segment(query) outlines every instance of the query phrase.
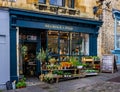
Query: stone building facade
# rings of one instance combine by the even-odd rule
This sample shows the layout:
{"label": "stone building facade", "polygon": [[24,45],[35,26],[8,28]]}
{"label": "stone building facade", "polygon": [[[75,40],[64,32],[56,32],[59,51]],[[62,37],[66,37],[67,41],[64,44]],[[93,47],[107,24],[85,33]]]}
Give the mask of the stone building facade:
{"label": "stone building facade", "polygon": [[[40,50],[42,48],[49,51],[48,55],[54,57],[58,62],[59,63],[66,60],[72,56],[76,56],[79,61],[81,60],[81,56],[84,55],[96,56],[98,51],[97,49],[97,45],[98,31],[101,26],[103,22],[95,17],[93,13],[93,8],[96,4],[96,1],[90,0],[38,0],[25,0],[0,0],[0,7],[1,19],[0,23],[4,26],[1,26],[0,37],[2,40],[0,38],[0,41],[4,41],[4,44],[0,42],[0,46],[4,46],[4,50],[2,47],[2,51],[7,49],[7,52],[1,53],[0,56],[4,57],[1,61],[0,70],[2,76],[0,78],[0,84],[4,84],[6,81],[10,80],[12,81],[20,79],[20,75],[29,75],[29,74],[37,76],[40,74],[42,65],[40,64],[40,60],[36,60],[36,58],[33,59],[31,55],[37,56],[37,54]],[[26,61],[23,55],[23,50],[21,49],[25,46],[24,45],[27,47],[29,51],[26,51],[29,58],[28,62],[33,64],[34,65],[33,69],[30,67],[26,67]],[[9,27],[4,27],[6,26],[5,23]],[[7,53],[8,57],[5,57]],[[6,72],[2,71],[4,70],[8,71]],[[53,2],[53,1],[57,1],[58,2]],[[7,59],[9,60],[5,60],[5,58]],[[6,47],[4,45],[5,43]],[[47,62],[47,57],[46,60]]]}
{"label": "stone building facade", "polygon": [[[36,11],[42,12],[46,12],[55,13],[50,11],[49,12],[51,5],[49,5],[49,0],[46,0],[46,5],[42,4],[40,4],[42,5],[38,4],[39,0],[11,0],[14,2],[10,2],[9,0],[0,0],[0,6],[10,7],[24,9]],[[73,11],[74,10],[78,10],[77,14],[78,13],[77,15],[76,13],[77,17],[79,17],[94,18],[93,11],[93,6],[97,5],[96,4],[96,0],[92,1],[94,0],[75,0],[74,7]],[[65,5],[64,9],[69,9],[68,4],[68,0],[65,1]],[[41,8],[41,10],[38,9],[38,6],[42,7]],[[69,15],[66,13],[61,13],[64,15]],[[46,6],[50,6],[48,7],[45,9]],[[74,14],[73,16],[75,16]]]}
{"label": "stone building facade", "polygon": [[[120,0],[106,0],[103,2],[103,6],[100,8],[104,9],[102,11],[103,19],[102,19],[104,22],[102,26],[99,31],[98,42],[98,55],[100,56],[104,54],[109,54],[112,52],[110,51],[114,49],[114,21],[112,15],[112,9],[114,8],[120,10]],[[97,0],[76,0],[75,3],[75,9],[77,10],[76,14],[72,15],[69,16],[82,17],[95,19],[99,19],[98,18],[94,16],[93,11],[93,7],[97,5],[96,1],[99,1]],[[43,9],[39,10],[37,4],[39,0],[17,0],[14,2],[10,2],[7,0],[0,0],[0,6],[3,6],[12,7],[25,9],[32,10],[42,12],[46,12],[55,13],[50,11],[49,12],[49,7],[46,8],[48,9]],[[110,2],[111,1],[109,9],[106,5],[107,2]],[[67,5],[68,3],[68,1],[66,1],[65,8],[68,9],[69,9]],[[62,15],[70,15],[67,13],[58,13]],[[46,5],[49,6],[49,0],[46,0]],[[36,7],[35,5],[36,3]]]}
{"label": "stone building facade", "polygon": [[[112,9],[116,9],[120,10],[120,0],[105,0],[102,7],[103,11],[103,24],[99,31],[98,42],[98,55],[101,56],[104,54],[111,54],[111,50],[115,49],[114,48],[114,20],[112,14]],[[109,8],[106,6],[106,3],[109,2],[111,1]]]}

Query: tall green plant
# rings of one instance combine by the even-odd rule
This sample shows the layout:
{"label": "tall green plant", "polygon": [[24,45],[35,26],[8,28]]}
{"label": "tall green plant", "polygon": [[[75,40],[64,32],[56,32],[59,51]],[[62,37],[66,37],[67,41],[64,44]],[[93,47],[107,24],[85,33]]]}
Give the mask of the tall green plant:
{"label": "tall green plant", "polygon": [[38,53],[36,58],[42,62],[44,62],[47,56],[46,50],[45,52],[43,48],[41,49],[40,50]]}

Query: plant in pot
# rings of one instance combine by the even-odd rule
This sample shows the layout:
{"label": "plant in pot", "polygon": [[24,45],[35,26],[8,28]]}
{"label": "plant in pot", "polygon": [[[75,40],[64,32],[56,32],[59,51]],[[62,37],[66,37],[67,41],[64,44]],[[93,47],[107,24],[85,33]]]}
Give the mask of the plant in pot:
{"label": "plant in pot", "polygon": [[40,66],[41,73],[42,75],[42,68],[45,68],[45,64],[46,60],[44,60],[48,57],[47,56],[46,50],[45,52],[43,48],[41,49],[40,50],[37,54],[37,57],[36,58],[40,61],[41,67]]}
{"label": "plant in pot", "polygon": [[54,82],[53,78],[53,74],[51,73],[49,73],[44,76],[44,81],[48,83],[53,83]]}
{"label": "plant in pot", "polygon": [[78,69],[82,69],[83,68],[83,64],[78,61],[77,60],[76,65]]}
{"label": "plant in pot", "polygon": [[96,61],[100,61],[100,58],[97,56],[93,56],[93,59]]}
{"label": "plant in pot", "polygon": [[23,78],[18,81],[16,85],[16,88],[22,88],[26,87],[26,81],[25,83],[26,79],[24,76]]}
{"label": "plant in pot", "polygon": [[49,61],[52,67],[54,65],[57,60],[54,58],[50,58]]}
{"label": "plant in pot", "polygon": [[71,56],[70,61],[74,67],[80,68],[80,70],[83,66],[83,65],[80,61],[75,58],[77,57],[72,57]]}

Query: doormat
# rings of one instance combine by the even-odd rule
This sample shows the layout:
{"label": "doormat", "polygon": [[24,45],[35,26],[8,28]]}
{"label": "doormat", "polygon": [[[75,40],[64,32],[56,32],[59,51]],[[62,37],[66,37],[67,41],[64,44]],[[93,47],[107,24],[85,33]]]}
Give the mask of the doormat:
{"label": "doormat", "polygon": [[113,78],[106,81],[115,82],[120,82],[120,76]]}

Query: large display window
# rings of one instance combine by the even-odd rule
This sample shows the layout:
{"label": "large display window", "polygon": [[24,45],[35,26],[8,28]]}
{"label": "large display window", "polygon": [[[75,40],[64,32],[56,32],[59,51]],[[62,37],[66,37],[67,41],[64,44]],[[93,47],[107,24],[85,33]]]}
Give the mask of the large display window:
{"label": "large display window", "polygon": [[85,34],[77,32],[71,32],[55,31],[48,31],[48,51],[50,56],[55,58],[58,61],[68,61],[71,56],[77,57],[80,61],[80,57],[83,55],[88,55],[89,45],[88,46],[89,41],[89,37],[88,34]]}

